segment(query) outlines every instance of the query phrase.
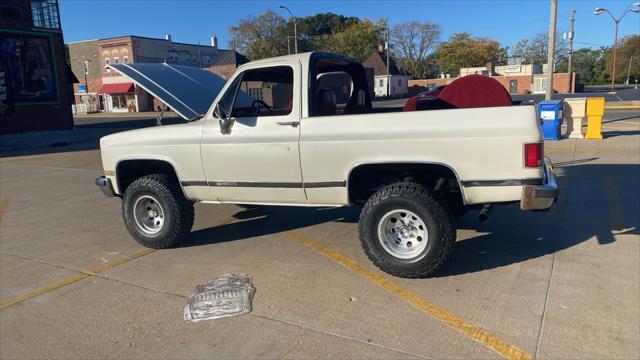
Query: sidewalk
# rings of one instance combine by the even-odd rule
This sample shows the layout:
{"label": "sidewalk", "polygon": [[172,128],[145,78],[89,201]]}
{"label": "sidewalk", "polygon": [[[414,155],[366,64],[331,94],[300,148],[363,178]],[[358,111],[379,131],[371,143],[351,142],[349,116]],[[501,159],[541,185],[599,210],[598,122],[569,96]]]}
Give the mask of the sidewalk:
{"label": "sidewalk", "polygon": [[[129,118],[133,119],[142,118],[155,118],[159,116],[160,112],[98,112],[100,113],[79,114],[75,114],[73,118],[80,118],[87,119],[94,118],[98,119],[109,118]],[[163,118],[167,118],[178,117],[177,113],[170,111],[165,111],[163,114]]]}

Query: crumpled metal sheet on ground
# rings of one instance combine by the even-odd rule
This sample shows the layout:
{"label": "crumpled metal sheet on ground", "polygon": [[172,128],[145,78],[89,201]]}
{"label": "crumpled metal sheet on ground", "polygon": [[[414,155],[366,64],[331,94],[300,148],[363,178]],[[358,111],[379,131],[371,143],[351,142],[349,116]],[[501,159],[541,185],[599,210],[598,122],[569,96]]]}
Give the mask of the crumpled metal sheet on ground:
{"label": "crumpled metal sheet on ground", "polygon": [[208,283],[197,286],[184,307],[184,320],[191,322],[195,322],[212,319],[235,316],[250,313],[252,309],[252,300],[255,293],[255,289],[248,274],[226,274]]}

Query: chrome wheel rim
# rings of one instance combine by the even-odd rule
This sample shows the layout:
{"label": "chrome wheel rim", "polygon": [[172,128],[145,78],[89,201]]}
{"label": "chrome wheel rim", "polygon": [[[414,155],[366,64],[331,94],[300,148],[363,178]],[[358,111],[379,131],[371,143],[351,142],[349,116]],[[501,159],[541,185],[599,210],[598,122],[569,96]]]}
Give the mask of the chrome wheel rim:
{"label": "chrome wheel rim", "polygon": [[428,242],[428,231],[425,223],[418,215],[411,211],[404,209],[398,209],[387,212],[381,219],[378,224],[378,239],[383,248],[391,255],[400,259],[412,259],[420,255],[426,247]]}
{"label": "chrome wheel rim", "polygon": [[134,208],[134,216],[136,224],[140,230],[149,235],[154,235],[161,231],[163,227],[165,218],[163,209],[159,202],[152,195],[143,195],[138,197],[134,203],[133,210]]}

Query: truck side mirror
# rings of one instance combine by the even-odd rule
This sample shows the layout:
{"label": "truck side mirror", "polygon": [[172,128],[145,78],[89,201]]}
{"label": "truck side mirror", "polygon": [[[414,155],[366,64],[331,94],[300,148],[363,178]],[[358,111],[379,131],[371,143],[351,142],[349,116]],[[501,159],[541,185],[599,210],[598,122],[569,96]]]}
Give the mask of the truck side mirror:
{"label": "truck side mirror", "polygon": [[214,115],[219,119],[220,129],[220,130],[223,135],[227,135],[231,133],[231,128],[234,122],[234,120],[229,117],[220,106],[220,104],[216,104],[215,108],[214,109]]}

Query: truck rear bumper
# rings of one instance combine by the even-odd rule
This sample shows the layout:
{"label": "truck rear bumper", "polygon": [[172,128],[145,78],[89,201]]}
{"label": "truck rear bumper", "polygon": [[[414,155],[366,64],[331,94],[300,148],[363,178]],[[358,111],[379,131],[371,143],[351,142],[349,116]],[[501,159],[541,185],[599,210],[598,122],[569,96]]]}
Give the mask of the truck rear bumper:
{"label": "truck rear bumper", "polygon": [[97,178],[96,178],[95,182],[96,186],[98,186],[105,196],[109,197],[113,197],[115,196],[111,182],[111,180],[105,176],[101,176]]}
{"label": "truck rear bumper", "polygon": [[545,158],[543,167],[544,171],[544,181],[542,185],[523,185],[522,195],[520,203],[521,210],[548,210],[556,200],[559,192],[556,176],[553,170],[553,165],[549,158]]}

